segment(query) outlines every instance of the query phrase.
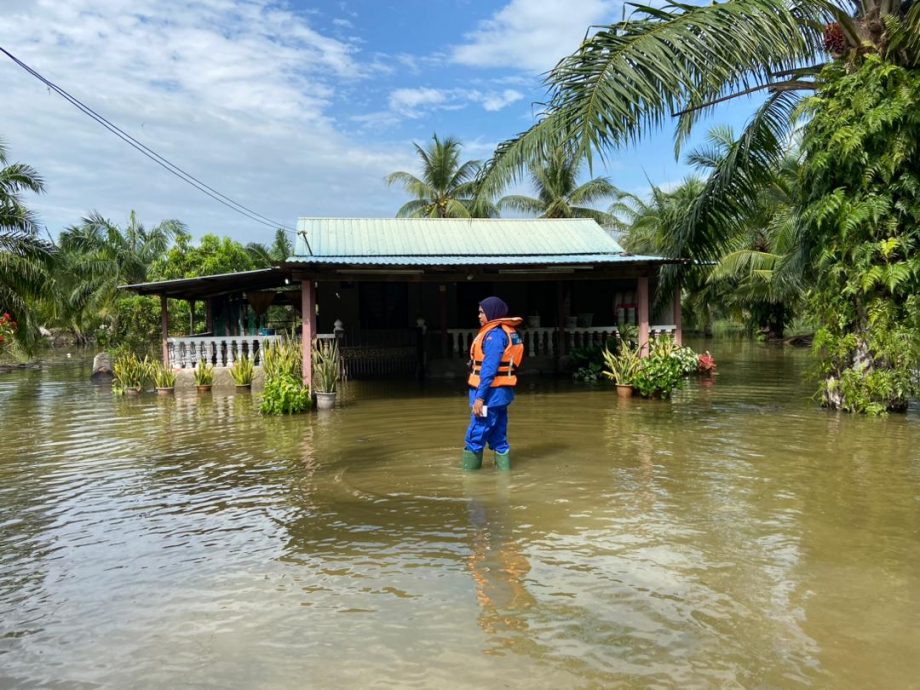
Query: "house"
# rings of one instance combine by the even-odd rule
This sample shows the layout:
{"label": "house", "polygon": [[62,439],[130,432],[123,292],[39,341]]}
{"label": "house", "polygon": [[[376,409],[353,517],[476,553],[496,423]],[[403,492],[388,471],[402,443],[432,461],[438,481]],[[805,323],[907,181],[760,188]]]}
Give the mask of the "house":
{"label": "house", "polygon": [[[279,337],[259,329],[260,318],[270,305],[289,304],[300,314],[305,382],[310,383],[310,347],[315,336],[339,338],[347,371],[354,376],[447,376],[463,374],[469,346],[478,329],[477,304],[482,298],[496,293],[510,305],[513,314],[525,317],[527,325],[522,331],[528,354],[526,371],[557,371],[570,348],[602,343],[616,333],[617,323],[635,323],[642,343],[654,332],[670,332],[681,340],[680,295],[657,301],[665,306],[656,314],[651,313],[661,265],[679,260],[627,254],[606,230],[590,219],[400,219],[300,218],[294,255],[278,266],[258,271],[124,286],[135,293],[160,296],[163,307],[163,358],[175,368],[188,368],[204,357],[218,366],[229,366],[238,351],[257,354],[266,341]],[[169,338],[165,304],[167,299],[203,300],[208,306],[203,333],[192,324],[189,337]]]}

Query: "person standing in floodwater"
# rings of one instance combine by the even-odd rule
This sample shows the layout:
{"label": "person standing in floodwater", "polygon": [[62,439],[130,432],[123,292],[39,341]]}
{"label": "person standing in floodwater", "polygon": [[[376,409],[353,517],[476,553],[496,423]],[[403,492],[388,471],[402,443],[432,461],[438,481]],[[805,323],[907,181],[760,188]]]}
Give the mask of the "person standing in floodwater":
{"label": "person standing in floodwater", "polygon": [[507,317],[508,307],[500,298],[492,296],[480,301],[478,315],[481,328],[470,348],[470,373],[468,379],[469,401],[471,409],[471,420],[466,434],[462,465],[465,470],[481,469],[483,453],[486,443],[495,453],[495,466],[501,470],[511,470],[510,447],[507,438],[508,407],[514,399],[514,388],[517,382],[516,372],[522,361],[524,345],[516,329],[524,320],[519,317]]}

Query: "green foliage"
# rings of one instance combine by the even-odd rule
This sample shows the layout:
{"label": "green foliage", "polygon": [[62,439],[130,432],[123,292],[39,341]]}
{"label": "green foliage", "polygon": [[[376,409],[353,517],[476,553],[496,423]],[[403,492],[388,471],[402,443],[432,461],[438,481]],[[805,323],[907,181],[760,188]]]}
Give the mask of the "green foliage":
{"label": "green foliage", "polygon": [[313,385],[317,392],[324,393],[331,393],[336,391],[336,387],[340,376],[341,364],[337,343],[334,339],[314,339],[312,353],[312,363]]}
{"label": "green foliage", "polygon": [[426,149],[414,144],[422,166],[421,178],[404,171],[393,172],[384,179],[389,187],[398,183],[414,198],[399,209],[396,217],[425,218],[450,218],[491,217],[496,213],[489,197],[481,196],[477,199],[477,186],[476,177],[480,169],[480,161],[468,161],[460,163],[461,142],[449,137],[441,141],[435,133],[430,144]]}
{"label": "green foliage", "polygon": [[687,376],[698,372],[700,367],[699,355],[689,347],[685,346],[683,347],[675,348],[671,355],[679,364],[682,375]]}
{"label": "green foliage", "polygon": [[837,64],[823,73],[827,86],[816,96],[805,102],[803,109],[811,118],[802,141],[807,158],[801,182],[807,193],[800,213],[807,233],[815,283],[807,298],[810,311],[821,324],[812,346],[818,356],[822,403],[830,407],[871,414],[905,409],[909,399],[919,394],[914,372],[920,364],[920,152],[920,74],[869,55],[858,69],[845,69]]}
{"label": "green foliage", "polygon": [[302,354],[300,343],[290,338],[284,337],[269,344],[262,353],[262,363],[265,380],[260,406],[261,413],[267,415],[294,414],[303,412],[309,409],[312,403],[310,390],[302,384]]}
{"label": "green foliage", "polygon": [[642,363],[640,356],[641,349],[624,341],[620,345],[617,352],[613,353],[607,348],[603,349],[604,366],[603,375],[612,380],[617,385],[634,385],[638,373]]}
{"label": "green foliage", "polygon": [[309,389],[303,386],[301,381],[287,375],[283,375],[267,379],[263,392],[260,405],[260,412],[265,415],[281,415],[302,413],[310,409],[312,402]]}
{"label": "green foliage", "polygon": [[254,364],[253,359],[244,354],[240,354],[233,363],[229,369],[232,378],[237,386],[243,386],[252,384],[254,372]]}
{"label": "green foliage", "polygon": [[131,352],[116,357],[112,366],[114,376],[112,388],[114,394],[121,395],[128,391],[142,392],[155,373],[155,363],[145,355],[143,359],[139,359],[135,353]]}
{"label": "green foliage", "polygon": [[616,339],[611,339],[602,346],[590,346],[573,348],[569,353],[569,363],[572,370],[574,380],[592,383],[597,381],[602,373],[604,365],[604,351],[612,345],[615,351],[618,346]]}
{"label": "green foliage", "polygon": [[202,359],[203,360],[199,360],[194,372],[194,376],[196,384],[201,386],[213,384],[213,366]]}
{"label": "green foliage", "polygon": [[22,192],[40,193],[44,191],[44,183],[40,175],[28,165],[8,162],[5,145],[0,140],[0,313],[9,312],[18,325],[15,334],[18,350],[31,354],[37,347],[39,324],[37,310],[50,282],[51,247],[39,237],[39,228],[34,213],[24,204]]}
{"label": "green foliage", "polygon": [[141,352],[153,352],[159,342],[161,325],[160,305],[158,298],[138,295],[122,294],[113,303],[109,319],[98,325],[94,334],[98,343],[102,348],[122,347]]}
{"label": "green foliage", "polygon": [[643,397],[650,397],[657,394],[665,398],[670,397],[672,392],[681,382],[685,375],[681,357],[676,354],[678,350],[672,338],[665,335],[653,339],[649,344],[649,355],[641,363],[633,381],[633,385]]}
{"label": "green foliage", "polygon": [[519,195],[504,196],[496,205],[499,210],[508,209],[545,218],[591,218],[606,226],[613,226],[613,218],[608,214],[594,208],[589,205],[614,196],[618,191],[606,177],[597,177],[578,186],[578,177],[584,162],[570,146],[557,146],[545,161],[534,161],[529,166],[531,182],[537,193],[536,198]]}
{"label": "green foliage", "polygon": [[163,280],[196,277],[252,270],[255,266],[251,255],[243,245],[227,237],[221,238],[212,234],[206,234],[201,237],[197,246],[193,246],[190,236],[181,236],[177,238],[175,245],[153,263],[150,270],[151,280]]}
{"label": "green foliage", "polygon": [[152,377],[156,388],[174,388],[176,381],[176,375],[172,368],[164,366],[159,360],[153,362],[152,369]]}

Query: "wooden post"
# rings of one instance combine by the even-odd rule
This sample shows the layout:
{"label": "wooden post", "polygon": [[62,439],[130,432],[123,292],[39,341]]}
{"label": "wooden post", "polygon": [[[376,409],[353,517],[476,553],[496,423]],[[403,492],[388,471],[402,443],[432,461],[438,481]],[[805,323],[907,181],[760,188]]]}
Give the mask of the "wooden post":
{"label": "wooden post", "polygon": [[638,336],[642,357],[648,356],[649,350],[649,281],[647,276],[642,276],[637,279],[637,306]]}
{"label": "wooden post", "polygon": [[303,381],[304,386],[310,388],[312,383],[312,340],[316,333],[316,297],[314,284],[311,279],[304,278],[301,283],[302,291],[302,353],[303,359],[302,363]]}
{"label": "wooden post", "polygon": [[214,330],[214,298],[208,298],[206,302],[206,330],[212,337],[215,335]]}
{"label": "wooden post", "polygon": [[190,317],[189,320],[189,336],[194,336],[194,317],[196,301],[194,300],[189,300]]}
{"label": "wooden post", "polygon": [[447,327],[448,319],[448,307],[447,294],[448,286],[444,284],[438,285],[439,305],[440,337],[441,347],[441,358],[448,358],[448,331]]}
{"label": "wooden post", "polygon": [[169,330],[167,298],[164,292],[160,296],[161,319],[162,353],[162,359],[164,367],[168,368],[170,367],[168,347],[168,328]]}
{"label": "wooden post", "polygon": [[681,301],[682,291],[679,287],[675,289],[673,307],[673,319],[675,327],[674,338],[675,342],[678,347],[682,346],[682,308]]}

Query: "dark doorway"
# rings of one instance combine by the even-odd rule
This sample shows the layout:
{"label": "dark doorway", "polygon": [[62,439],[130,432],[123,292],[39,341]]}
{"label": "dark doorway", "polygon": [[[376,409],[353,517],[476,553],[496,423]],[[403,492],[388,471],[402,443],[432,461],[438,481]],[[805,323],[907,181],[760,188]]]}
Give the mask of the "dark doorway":
{"label": "dark doorway", "polygon": [[385,329],[404,328],[408,326],[408,287],[407,283],[385,282],[363,282],[358,284],[359,292],[359,314],[361,329]]}

